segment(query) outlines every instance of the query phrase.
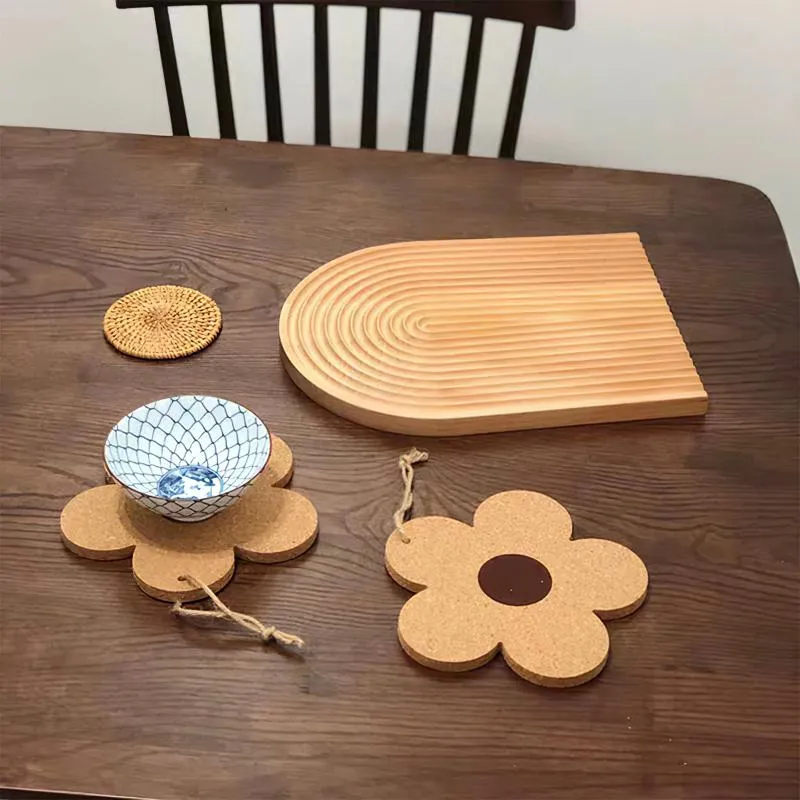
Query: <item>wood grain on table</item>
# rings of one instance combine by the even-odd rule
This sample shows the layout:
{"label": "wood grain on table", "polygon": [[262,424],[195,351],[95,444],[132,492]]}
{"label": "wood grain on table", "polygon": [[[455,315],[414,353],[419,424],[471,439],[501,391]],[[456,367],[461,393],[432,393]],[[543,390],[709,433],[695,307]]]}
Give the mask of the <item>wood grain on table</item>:
{"label": "wood grain on table", "polygon": [[[2,449],[0,786],[158,798],[388,800],[504,800],[606,798],[794,800],[798,793],[798,462],[798,295],[796,278],[780,223],[767,197],[749,186],[709,179],[465,158],[42,130],[4,129],[2,151]],[[598,680],[573,690],[542,690],[516,677],[499,659],[475,672],[451,676],[427,670],[404,657],[396,639],[395,618],[407,595],[383,570],[383,548],[400,491],[396,460],[415,440],[358,427],[316,406],[294,387],[280,365],[276,325],[282,301],[299,280],[320,264],[360,247],[404,240],[597,233],[638,231],[711,399],[707,417],[426,440],[432,460],[418,472],[416,514],[444,514],[467,521],[481,498],[513,487],[555,496],[574,516],[577,536],[611,537],[639,552],[651,571],[650,599],[632,618],[610,624],[612,659]],[[233,607],[302,634],[311,644],[306,659],[293,658],[226,629],[193,629],[137,589],[127,562],[93,563],[72,556],[59,543],[58,514],[71,495],[103,481],[101,453],[106,432],[122,414],[156,397],[192,391],[230,397],[255,410],[292,445],[296,458],[295,488],[307,494],[320,510],[320,542],[296,562],[272,566],[243,563],[222,597]],[[154,282],[187,284],[214,296],[224,312],[223,334],[208,350],[186,360],[151,364],[123,357],[105,344],[101,328],[104,309],[121,294]]]}

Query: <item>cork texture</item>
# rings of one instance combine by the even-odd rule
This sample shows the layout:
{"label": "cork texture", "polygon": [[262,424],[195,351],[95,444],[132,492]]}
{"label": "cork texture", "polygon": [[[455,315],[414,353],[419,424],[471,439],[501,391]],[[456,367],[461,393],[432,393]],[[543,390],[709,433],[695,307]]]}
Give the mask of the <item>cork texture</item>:
{"label": "cork texture", "polygon": [[609,652],[609,636],[603,621],[632,613],[643,603],[648,585],[647,569],[639,557],[623,545],[601,539],[573,539],[570,513],[554,499],[536,492],[512,491],[491,496],[477,508],[472,526],[444,517],[423,517],[404,524],[405,541],[397,529],[386,542],[385,568],[396,582],[417,594],[404,604],[398,619],[398,637],[405,652],[424,666],[444,671],[465,671],[487,664],[499,651],[513,670],[528,681],[545,686],[562,687],[578,685],[592,679],[605,667]]}
{"label": "cork texture", "polygon": [[70,500],[61,514],[61,533],[65,546],[77,555],[94,560],[112,560],[132,557],[134,577],[143,591],[155,598],[167,601],[200,599],[205,593],[178,578],[188,573],[218,592],[234,575],[235,557],[263,563],[276,563],[296,557],[307,550],[316,538],[318,523],[316,510],[308,499],[294,491],[282,488],[289,480],[294,466],[291,451],[282,439],[273,437],[273,452],[266,470],[252,485],[237,504],[205,521],[193,523],[175,522],[143,508],[128,498],[118,485],[112,484],[89,489]]}

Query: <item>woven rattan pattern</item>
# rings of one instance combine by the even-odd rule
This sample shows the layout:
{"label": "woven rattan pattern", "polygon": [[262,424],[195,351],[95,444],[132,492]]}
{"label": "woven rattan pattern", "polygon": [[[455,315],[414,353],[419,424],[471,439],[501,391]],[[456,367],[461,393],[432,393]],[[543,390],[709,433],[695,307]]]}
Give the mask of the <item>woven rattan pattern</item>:
{"label": "woven rattan pattern", "polygon": [[146,359],[169,359],[183,357],[199,351],[211,344],[220,332],[222,321],[220,309],[211,298],[191,288],[169,285],[161,285],[142,288],[123,296],[110,306],[105,315],[103,326],[105,336],[112,346],[125,354]]}

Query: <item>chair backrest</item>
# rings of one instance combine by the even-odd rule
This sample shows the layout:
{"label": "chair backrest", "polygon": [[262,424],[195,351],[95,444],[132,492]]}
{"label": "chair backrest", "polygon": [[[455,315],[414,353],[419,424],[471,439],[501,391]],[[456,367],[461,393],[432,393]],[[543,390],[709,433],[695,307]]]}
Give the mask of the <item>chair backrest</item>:
{"label": "chair backrest", "polygon": [[274,4],[312,3],[314,7],[314,44],[315,144],[329,145],[331,140],[328,34],[328,4],[367,7],[361,136],[361,147],[375,149],[377,137],[378,75],[381,8],[401,8],[421,11],[408,138],[408,150],[422,151],[427,109],[434,15],[440,11],[471,16],[471,23],[453,147],[453,154],[467,154],[469,150],[485,22],[489,18],[521,22],[523,26],[499,155],[511,159],[515,155],[537,26],[567,30],[574,25],[574,0],[337,0],[333,3],[316,0],[280,0],[276,3],[253,0],[117,0],[117,8],[149,7],[153,9],[173,135],[189,135],[188,127],[168,9],[177,6],[199,5],[207,7],[213,71],[220,136],[224,138],[236,138],[236,134],[221,6],[228,4],[259,5],[268,141],[283,141],[283,125],[274,15]]}

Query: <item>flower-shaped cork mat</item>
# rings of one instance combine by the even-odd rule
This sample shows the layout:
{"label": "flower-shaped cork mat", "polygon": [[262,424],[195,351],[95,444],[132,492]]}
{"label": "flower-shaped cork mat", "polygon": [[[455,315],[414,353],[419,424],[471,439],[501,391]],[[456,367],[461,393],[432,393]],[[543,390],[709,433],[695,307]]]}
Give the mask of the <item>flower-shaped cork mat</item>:
{"label": "flower-shaped cork mat", "polygon": [[443,671],[465,671],[481,666],[501,651],[507,664],[523,678],[540,685],[556,687],[576,686],[598,675],[609,655],[609,636],[603,621],[635,612],[644,599],[649,579],[644,563],[627,547],[602,539],[573,540],[571,518],[565,508],[546,495],[521,490],[495,494],[478,506],[472,527],[445,517],[424,517],[407,522],[386,541],[386,568],[396,582],[417,594],[405,603],[398,619],[398,635],[403,649],[420,664]]}
{"label": "flower-shaped cork mat", "polygon": [[318,523],[316,510],[307,498],[284,487],[291,477],[293,466],[292,453],[283,440],[273,436],[273,452],[267,468],[235,505],[205,521],[192,523],[175,522],[143,508],[127,497],[121,487],[115,484],[92,488],[71,499],[61,514],[61,530],[64,543],[74,553],[93,560],[112,560],[132,557],[133,576],[143,591],[161,601],[189,601],[206,597],[204,590],[179,579],[187,574],[216,592],[229,582],[234,572],[235,556],[249,561],[272,563],[288,560],[305,552],[316,538]]}
{"label": "flower-shaped cork mat", "polygon": [[285,367],[296,384],[317,403],[357,423],[384,430],[414,435],[451,435],[702,414],[708,405],[705,392],[637,233],[603,235],[408,242],[373,247],[345,255],[317,269],[295,288],[281,309],[280,337]]}
{"label": "flower-shaped cork mat", "polygon": [[103,325],[105,337],[113,347],[125,354],[146,359],[171,359],[190,355],[203,349],[213,342],[221,330],[222,320],[220,309],[211,298],[191,288],[168,285],[141,288],[124,296],[111,305],[105,315]]}

